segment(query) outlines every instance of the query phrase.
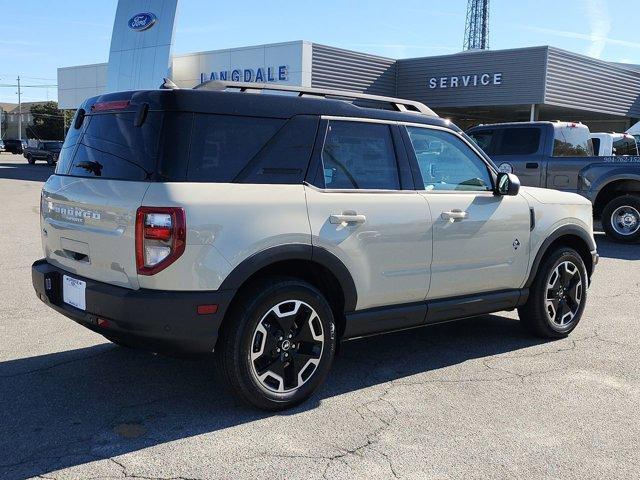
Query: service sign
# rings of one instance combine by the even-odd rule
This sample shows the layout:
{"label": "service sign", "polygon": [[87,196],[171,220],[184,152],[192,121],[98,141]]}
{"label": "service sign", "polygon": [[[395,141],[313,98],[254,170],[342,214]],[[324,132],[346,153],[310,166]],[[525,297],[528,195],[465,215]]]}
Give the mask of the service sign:
{"label": "service sign", "polygon": [[152,13],[148,12],[140,13],[133,16],[129,19],[128,24],[129,28],[133,30],[138,32],[146,30],[152,27],[156,23],[157,19],[156,15]]}

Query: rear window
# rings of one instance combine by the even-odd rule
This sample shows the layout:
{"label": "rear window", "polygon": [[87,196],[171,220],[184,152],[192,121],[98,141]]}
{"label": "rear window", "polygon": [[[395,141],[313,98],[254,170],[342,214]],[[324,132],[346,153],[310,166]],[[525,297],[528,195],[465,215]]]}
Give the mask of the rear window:
{"label": "rear window", "polygon": [[[65,166],[69,168],[66,173],[75,176],[142,181],[151,179],[156,167],[162,116],[161,112],[149,112],[143,126],[134,127],[135,112],[123,112],[88,115],[84,119],[81,136],[77,135],[78,129],[71,137],[66,139],[56,173],[63,173]],[[73,159],[67,158],[74,147],[74,140],[76,144]],[[71,128],[70,132],[76,129]]]}
{"label": "rear window", "polygon": [[613,142],[614,154],[618,156],[625,155],[630,155],[634,156],[638,155],[636,143],[634,137],[623,137],[618,140]]}
{"label": "rear window", "polygon": [[541,132],[540,128],[501,128],[493,130],[482,130],[470,133],[470,135],[478,145],[490,156],[505,155],[530,155],[535,154],[538,150],[540,142]]}
{"label": "rear window", "polygon": [[575,126],[561,126],[554,129],[554,139],[553,156],[558,157],[576,157],[593,156],[593,146],[588,129]]}

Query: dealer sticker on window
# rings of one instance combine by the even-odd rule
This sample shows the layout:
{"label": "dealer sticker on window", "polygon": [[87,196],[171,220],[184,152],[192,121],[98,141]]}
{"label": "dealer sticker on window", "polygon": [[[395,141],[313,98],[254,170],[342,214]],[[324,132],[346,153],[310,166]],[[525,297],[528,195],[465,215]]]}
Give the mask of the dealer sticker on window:
{"label": "dealer sticker on window", "polygon": [[86,310],[86,297],[85,299],[86,282],[64,275],[63,278],[63,301],[68,304],[74,307],[82,310]]}

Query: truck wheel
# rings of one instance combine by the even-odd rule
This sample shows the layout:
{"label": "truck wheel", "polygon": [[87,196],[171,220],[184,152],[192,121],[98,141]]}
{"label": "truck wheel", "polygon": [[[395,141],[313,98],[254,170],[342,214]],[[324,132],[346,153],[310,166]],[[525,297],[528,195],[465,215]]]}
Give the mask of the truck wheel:
{"label": "truck wheel", "polygon": [[603,228],[608,236],[619,242],[632,243],[640,241],[640,197],[635,195],[623,195],[612,200],[604,207],[602,215],[602,222]]}
{"label": "truck wheel", "polygon": [[56,163],[53,157],[54,156],[48,156],[46,162],[47,160],[47,164],[51,166],[54,166]]}
{"label": "truck wheel", "polygon": [[240,303],[235,305],[227,314],[229,321],[222,329],[215,352],[218,372],[237,397],[258,408],[271,411],[282,410],[296,405],[308,398],[325,379],[330,369],[336,348],[335,325],[332,310],[321,293],[310,284],[296,279],[282,278],[271,278],[267,281],[260,282],[241,292]]}
{"label": "truck wheel", "polygon": [[35,162],[35,161],[32,157],[31,155],[26,155],[27,162],[30,164],[34,164]]}
{"label": "truck wheel", "polygon": [[566,247],[560,247],[545,258],[539,268],[531,288],[528,300],[518,311],[521,322],[534,335],[545,338],[564,338],[576,327],[580,320],[584,310],[587,298],[588,277],[585,265],[579,254],[573,249]]}

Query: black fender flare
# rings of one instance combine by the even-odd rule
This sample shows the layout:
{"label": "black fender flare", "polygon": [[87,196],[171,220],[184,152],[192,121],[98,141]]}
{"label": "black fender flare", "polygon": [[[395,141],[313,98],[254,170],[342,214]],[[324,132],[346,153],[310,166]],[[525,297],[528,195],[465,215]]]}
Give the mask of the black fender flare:
{"label": "black fender flare", "polygon": [[593,239],[586,230],[574,225],[564,225],[552,232],[544,241],[536,254],[529,276],[525,284],[525,288],[529,288],[533,283],[542,260],[549,248],[555,241],[564,236],[570,235],[579,237],[583,241],[584,241],[590,252],[594,252],[596,249],[596,245]]}
{"label": "black fender flare", "polygon": [[354,311],[357,303],[357,292],[354,281],[348,269],[340,259],[324,248],[305,244],[287,244],[268,248],[258,252],[245,259],[230,272],[220,286],[219,290],[237,290],[254,274],[262,269],[278,262],[290,260],[304,260],[319,264],[331,272],[337,279],[343,292],[345,303],[345,312]]}

